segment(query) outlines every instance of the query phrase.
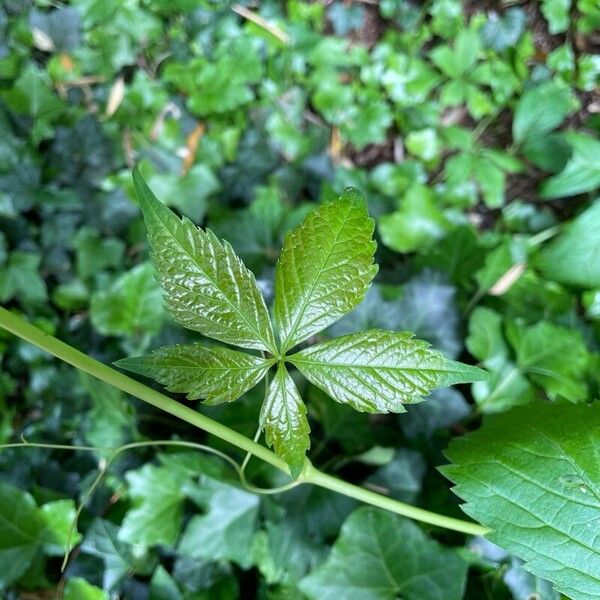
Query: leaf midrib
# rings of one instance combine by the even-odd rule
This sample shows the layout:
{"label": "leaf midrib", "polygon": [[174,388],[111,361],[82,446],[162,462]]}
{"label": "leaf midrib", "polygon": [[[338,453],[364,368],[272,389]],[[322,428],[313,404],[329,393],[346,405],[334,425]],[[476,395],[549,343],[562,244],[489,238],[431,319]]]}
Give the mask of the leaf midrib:
{"label": "leaf midrib", "polygon": [[325,266],[329,260],[337,243],[354,207],[355,202],[351,201],[348,206],[347,212],[344,217],[343,221],[340,225],[335,237],[328,250],[325,258],[321,264],[318,273],[308,291],[303,297],[301,307],[291,328],[286,337],[286,339],[282,344],[282,351],[287,351],[301,340],[295,341],[294,338],[302,322],[302,319],[310,302],[312,295],[325,269]]}
{"label": "leaf midrib", "polygon": [[[152,203],[147,203],[150,207],[169,235],[176,243],[182,251],[198,268],[202,272],[206,279],[212,283],[224,299],[226,304],[230,305],[233,309],[243,320],[253,333],[257,335],[257,341],[261,342],[269,352],[273,352],[274,348],[270,341],[265,341],[263,337],[257,329],[248,321],[246,317],[239,309],[236,305],[231,302],[226,294],[206,272],[197,261],[193,255],[184,247],[176,236],[172,234],[169,228],[158,212],[152,207]],[[198,234],[198,228],[192,223],[186,223],[183,219],[179,219],[175,216],[178,225],[185,227],[192,227],[193,233]],[[267,321],[269,326],[271,321]]]}

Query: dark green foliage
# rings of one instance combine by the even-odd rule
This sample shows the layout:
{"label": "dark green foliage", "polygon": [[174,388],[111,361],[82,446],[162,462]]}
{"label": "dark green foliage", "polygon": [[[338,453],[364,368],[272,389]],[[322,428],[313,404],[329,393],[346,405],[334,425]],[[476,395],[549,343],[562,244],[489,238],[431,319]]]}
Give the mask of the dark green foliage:
{"label": "dark green foliage", "polygon": [[[107,364],[120,360],[135,373],[152,374],[175,398],[251,438],[261,424],[268,442],[300,473],[305,453],[316,466],[351,482],[443,515],[461,517],[459,501],[436,468],[452,459],[447,471],[471,516],[495,529],[487,542],[404,520],[309,485],[264,497],[246,490],[227,462],[198,450],[145,446],[118,454],[97,486],[93,483],[117,446],[165,439],[206,444],[243,460],[231,447],[66,366],[0,330],[0,443],[25,441],[96,447],[93,451],[32,448],[0,449],[0,597],[62,597],[66,600],[156,600],[325,598],[516,599],[598,598],[598,588],[598,409],[600,386],[600,123],[598,112],[600,10],[597,0],[542,0],[538,3],[393,0],[370,2],[288,0],[238,3],[260,17],[255,23],[232,10],[235,3],[204,0],[73,0],[64,3],[6,0],[0,3],[0,302],[44,330]],[[245,475],[256,486],[279,487],[290,479],[252,458]],[[59,568],[76,508],[85,505],[70,544],[76,547],[63,576]],[[164,207],[138,181],[139,203],[130,177],[134,163]],[[490,379],[429,392],[444,384],[477,378],[476,366],[488,371]],[[167,255],[166,247],[204,250],[187,257]],[[425,375],[411,371],[419,357],[433,368]],[[289,360],[275,369],[281,347]],[[181,272],[195,274],[181,289]]]}

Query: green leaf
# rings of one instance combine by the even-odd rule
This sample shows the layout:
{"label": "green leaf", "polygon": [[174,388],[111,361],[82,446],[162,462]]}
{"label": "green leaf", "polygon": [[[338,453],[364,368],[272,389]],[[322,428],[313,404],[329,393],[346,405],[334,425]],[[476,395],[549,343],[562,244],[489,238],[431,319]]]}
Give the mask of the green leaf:
{"label": "green leaf", "polygon": [[560,125],[569,113],[576,109],[579,104],[568,87],[564,85],[559,85],[555,80],[550,80],[539,85],[523,94],[519,100],[515,109],[512,129],[515,142],[520,143],[530,139],[543,136]]}
{"label": "green leaf", "polygon": [[175,207],[184,215],[195,221],[200,221],[203,217],[206,210],[207,201],[210,196],[220,189],[219,181],[209,167],[203,164],[197,164],[184,176],[177,174],[156,174],[149,178],[149,185],[167,206]]}
{"label": "green leaf", "polygon": [[8,106],[20,114],[26,114],[33,119],[32,137],[35,144],[52,136],[52,130],[51,123],[57,119],[65,109],[65,106],[52,91],[52,83],[46,72],[37,68],[33,63],[23,68],[12,88],[1,93]]}
{"label": "green leaf", "polygon": [[215,561],[227,560],[236,562],[243,568],[249,568],[252,562],[251,552],[260,501],[258,496],[229,484],[203,475],[198,486],[198,492],[193,495],[194,500],[200,500],[207,513],[193,517],[186,527],[178,547],[178,554],[198,559],[203,558]]}
{"label": "green leaf", "polygon": [[122,368],[154,379],[166,387],[170,392],[186,393],[189,400],[204,399],[210,404],[233,401],[257,384],[264,376],[274,361],[257,356],[232,350],[224,347],[208,346],[196,343],[192,345],[178,345],[165,347],[155,350],[149,355],[118,360],[115,364]]}
{"label": "green leaf", "polygon": [[336,321],[354,308],[362,301],[370,283],[378,269],[372,262],[376,244],[372,239],[374,225],[368,214],[364,196],[355,189],[349,189],[336,200],[324,204],[309,214],[302,224],[287,235],[276,267],[275,284],[275,317],[280,330],[282,353]]}
{"label": "green leaf", "polygon": [[129,546],[118,539],[119,528],[114,523],[97,518],[91,525],[80,547],[82,552],[101,559],[104,563],[103,582],[103,588],[110,593],[127,574],[137,571],[144,559],[144,555],[141,551],[134,557]]}
{"label": "green leaf", "polygon": [[545,321],[541,321],[528,329],[517,323],[508,328],[507,335],[515,351],[518,366],[529,375],[530,379],[542,387],[551,399],[562,397],[574,402],[586,400],[588,392],[585,377],[588,364],[588,352],[581,333],[575,329],[563,327]]}
{"label": "green leaf", "polygon": [[182,523],[184,495],[182,489],[182,485],[187,479],[181,472],[162,466],[156,466],[152,464],[147,464],[135,471],[130,471],[125,475],[129,486],[128,492],[134,507],[127,512],[118,533],[118,539],[124,542],[149,546],[160,544],[173,547],[179,535]]}
{"label": "green leaf", "polygon": [[47,290],[45,282],[38,272],[41,260],[40,255],[36,253],[20,251],[14,251],[10,255],[7,265],[3,266],[0,272],[0,302],[4,303],[10,300],[16,296],[23,302],[39,302],[44,301],[47,297]]}
{"label": "green leaf", "polygon": [[415,405],[399,420],[401,429],[407,438],[413,440],[431,439],[436,431],[450,427],[468,416],[471,412],[471,406],[460,392],[452,388],[446,388],[433,391],[426,401]]}
{"label": "green leaf", "polygon": [[150,336],[157,333],[161,328],[164,314],[160,302],[160,291],[154,280],[151,264],[146,262],[139,265],[119,276],[108,290],[99,291],[93,295],[91,303],[91,319],[94,326],[99,332],[105,335],[131,336],[137,333],[142,333]]}
{"label": "green leaf", "polygon": [[302,471],[306,449],[310,448],[309,427],[306,415],[306,408],[293,380],[289,374],[284,364],[280,363],[274,378],[271,383],[261,409],[259,420],[260,428],[265,430],[265,437],[268,445],[275,447],[275,452],[285,460],[289,466],[293,478],[297,477]]}
{"label": "green leaf", "polygon": [[80,577],[73,577],[68,580],[64,590],[64,595],[62,596],[62,600],[110,600],[107,592],[89,583],[84,579]]}
{"label": "green leaf", "polygon": [[481,44],[478,32],[470,29],[463,29],[458,34],[455,39],[454,47],[446,46],[437,46],[430,54],[432,60],[444,74],[453,79],[459,78],[467,72],[477,62]]}
{"label": "green leaf", "polygon": [[600,154],[600,141],[581,133],[572,132],[565,135],[566,139],[572,147],[573,153],[565,168],[559,174],[549,178],[541,185],[540,196],[545,199],[562,198],[594,190],[600,186],[600,164],[597,159]]}
{"label": "green leaf", "polygon": [[89,227],[84,227],[79,229],[72,243],[76,252],[77,266],[77,271],[80,277],[85,280],[96,275],[101,271],[108,268],[118,268],[122,263],[125,249],[125,245],[122,240],[115,238],[103,238],[98,231]]}
{"label": "green leaf", "polygon": [[546,20],[548,21],[549,31],[552,34],[561,33],[568,30],[570,23],[571,0],[542,0],[541,7],[541,11]]}
{"label": "green leaf", "polygon": [[456,289],[448,283],[445,277],[439,273],[426,270],[406,282],[399,291],[399,297],[386,300],[380,286],[375,284],[371,287],[364,300],[356,310],[332,326],[329,331],[333,337],[370,329],[389,329],[399,331],[412,331],[416,337],[424,339],[451,358],[455,358],[460,354],[462,347],[459,312],[455,300]]}
{"label": "green leaf", "polygon": [[367,412],[405,412],[403,404],[421,401],[433,388],[485,379],[488,375],[480,369],[447,359],[443,354],[431,348],[428,343],[414,338],[411,332],[370,331],[347,335],[307,348],[288,358],[310,382],[324,390],[336,401],[350,405],[357,410]]}
{"label": "green leaf", "polygon": [[166,307],[174,319],[183,326],[224,342],[248,348],[252,348],[276,353],[274,338],[265,302],[257,286],[254,276],[244,265],[227,242],[220,241],[210,230],[202,231],[186,218],[180,219],[157,199],[145,183],[138,170],[134,169],[133,175],[135,187],[148,231],[154,265],[163,291]]}
{"label": "green leaf", "polygon": [[499,52],[516,45],[522,35],[526,22],[525,10],[516,7],[514,8],[509,8],[500,15],[494,11],[488,12],[488,19],[481,31],[482,39],[487,46]]}
{"label": "green leaf", "polygon": [[406,136],[405,143],[406,149],[413,155],[426,161],[431,161],[438,158],[442,149],[442,145],[434,128],[428,128],[420,130],[412,131]]}
{"label": "green leaf", "polygon": [[423,456],[417,451],[404,448],[399,448],[392,460],[380,468],[367,478],[366,482],[376,488],[385,490],[385,494],[403,502],[414,504],[421,490],[427,467]]}
{"label": "green leaf", "polygon": [[0,481],[0,589],[19,579],[27,570],[41,550],[45,524],[31,495]]}
{"label": "green leaf", "polygon": [[587,288],[600,287],[600,262],[599,258],[600,238],[600,198],[566,226],[563,232],[540,251],[539,255],[536,259],[536,264],[546,278],[565,284]]}
{"label": "green leaf", "polygon": [[163,566],[159,565],[154,572],[149,587],[149,600],[184,600],[181,592],[175,580]]}
{"label": "green leaf", "polygon": [[64,555],[70,536],[70,550],[81,541],[81,535],[75,530],[71,536],[70,535],[72,526],[75,522],[76,514],[76,510],[75,503],[70,500],[58,500],[44,504],[39,510],[40,515],[45,523],[45,528],[43,534],[44,551],[47,555],[56,556],[60,556]]}
{"label": "green leaf", "polygon": [[480,430],[454,441],[446,454],[453,464],[443,468],[443,472],[457,485],[454,490],[466,503],[463,508],[466,513],[493,530],[486,537],[524,560],[529,571],[554,583],[557,590],[575,600],[588,600],[600,598],[600,538],[594,525],[600,522],[600,490],[598,472],[598,456],[600,452],[600,403],[589,405],[554,405],[537,403],[489,419]]}
{"label": "green leaf", "polygon": [[122,391],[110,385],[100,381],[80,371],[80,378],[83,388],[90,396],[92,403],[92,408],[88,411],[84,422],[85,430],[84,434],[86,442],[98,448],[116,448],[135,437],[135,416],[133,407],[127,402]]}
{"label": "green leaf", "polygon": [[481,410],[487,412],[498,412],[519,405],[526,404],[534,399],[534,389],[525,376],[522,369],[509,360],[509,348],[503,334],[503,323],[501,315],[486,307],[477,307],[473,312],[469,321],[469,334],[466,341],[467,347],[472,354],[484,364],[493,374],[489,381],[475,383],[472,387],[472,393]]}
{"label": "green leaf", "polygon": [[398,252],[403,253],[427,249],[443,238],[451,225],[436,204],[433,191],[427,186],[420,184],[414,184],[403,197],[398,210],[392,213],[383,215],[378,219],[378,228],[384,245]]}
{"label": "green leaf", "polygon": [[310,600],[392,600],[399,598],[406,600],[461,600],[463,596],[466,580],[467,564],[453,551],[445,548],[425,535],[419,527],[410,521],[384,511],[364,507],[353,512],[343,525],[341,533],[325,563],[300,582],[300,589]]}

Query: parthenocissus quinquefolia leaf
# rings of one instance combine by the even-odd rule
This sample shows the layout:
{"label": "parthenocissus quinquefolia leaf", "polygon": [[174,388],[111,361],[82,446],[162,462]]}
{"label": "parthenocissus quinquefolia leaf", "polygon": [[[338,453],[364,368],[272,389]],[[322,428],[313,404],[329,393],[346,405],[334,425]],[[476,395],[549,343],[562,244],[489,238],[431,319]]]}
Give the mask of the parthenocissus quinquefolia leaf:
{"label": "parthenocissus quinquefolia leaf", "polygon": [[348,189],[338,199],[320,205],[299,226],[287,235],[276,267],[275,282],[274,323],[279,336],[277,341],[266,304],[254,277],[226,241],[219,240],[209,229],[201,230],[185,217],[181,219],[155,197],[136,168],[132,176],[146,225],[157,279],[162,289],[166,309],[177,323],[221,342],[260,352],[252,355],[216,345],[193,344],[161,348],[146,356],[118,360],[118,366],[157,380],[170,391],[185,393],[189,399],[201,398],[212,404],[233,401],[260,382],[274,364],[278,367],[267,389],[259,420],[268,444],[288,463],[293,478],[300,475],[310,443],[306,409],[287,367],[294,366],[313,384],[322,389],[335,400],[366,412],[404,412],[404,404],[418,402],[435,388],[483,379],[487,375],[481,369],[450,360],[410,333],[373,330],[325,341],[289,354],[293,348],[338,320],[361,303],[377,271],[374,258],[373,220],[369,217],[365,197],[356,189]]}

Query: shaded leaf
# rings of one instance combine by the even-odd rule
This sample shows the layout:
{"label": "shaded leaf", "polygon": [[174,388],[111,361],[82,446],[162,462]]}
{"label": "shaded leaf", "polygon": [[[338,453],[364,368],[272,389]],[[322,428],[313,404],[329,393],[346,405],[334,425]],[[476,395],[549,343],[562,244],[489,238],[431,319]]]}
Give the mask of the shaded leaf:
{"label": "shaded leaf", "polygon": [[546,180],[541,186],[540,193],[542,198],[547,199],[560,198],[594,190],[600,186],[600,165],[597,158],[600,154],[600,142],[592,137],[580,133],[572,132],[566,134],[566,138],[573,150],[572,156],[563,170],[558,174]]}
{"label": "shaded leaf", "polygon": [[221,481],[202,475],[197,492],[192,495],[196,501],[201,500],[207,514],[194,516],[187,525],[178,547],[178,551],[181,555],[218,561],[227,560],[235,562],[244,568],[248,568],[252,562],[251,548],[256,527],[259,504],[258,496]]}
{"label": "shaded leaf", "polygon": [[541,250],[536,260],[536,264],[541,270],[544,276],[560,283],[588,288],[600,287],[600,262],[599,258],[600,240],[600,200],[596,200],[592,205],[567,225],[562,233]]}
{"label": "shaded leaf", "polygon": [[40,551],[43,541],[44,522],[31,495],[0,481],[0,588],[14,582],[25,573]]}
{"label": "shaded leaf", "polygon": [[364,507],[355,511],[345,522],[340,535],[325,563],[300,582],[300,589],[312,600],[393,600],[400,597],[406,600],[460,600],[463,596],[466,578],[467,564],[456,554],[430,539],[413,523],[390,513],[370,508]]}
{"label": "shaded leaf", "polygon": [[515,109],[512,128],[514,141],[518,143],[542,136],[559,126],[569,113],[577,108],[578,103],[568,87],[557,83],[553,79],[539,85],[525,92],[519,100]]}
{"label": "shaded leaf", "polygon": [[160,299],[160,291],[154,280],[152,266],[148,263],[143,263],[119,276],[108,290],[96,292],[92,297],[91,306],[91,319],[95,328],[105,335],[117,335],[126,336],[140,333],[152,335],[158,332],[162,326],[163,314]]}

